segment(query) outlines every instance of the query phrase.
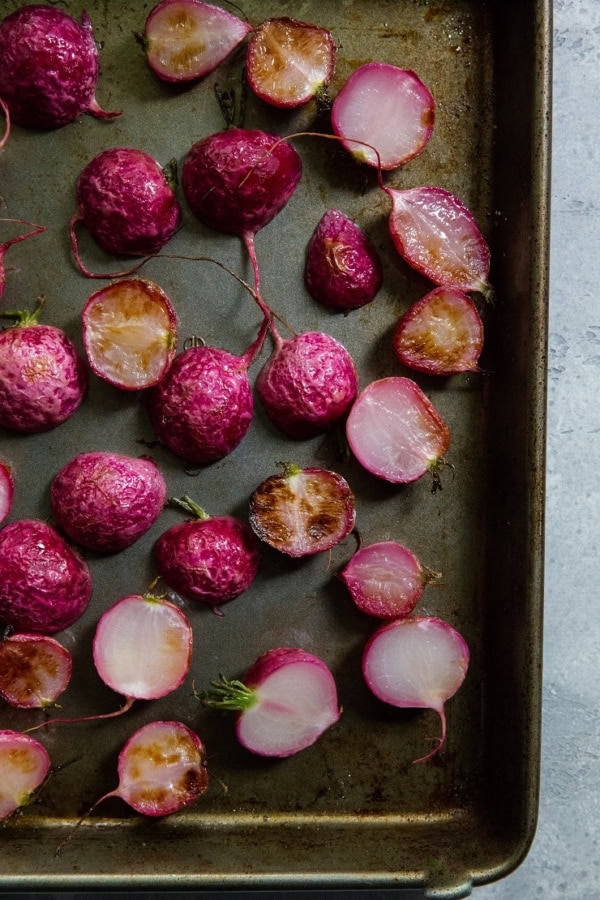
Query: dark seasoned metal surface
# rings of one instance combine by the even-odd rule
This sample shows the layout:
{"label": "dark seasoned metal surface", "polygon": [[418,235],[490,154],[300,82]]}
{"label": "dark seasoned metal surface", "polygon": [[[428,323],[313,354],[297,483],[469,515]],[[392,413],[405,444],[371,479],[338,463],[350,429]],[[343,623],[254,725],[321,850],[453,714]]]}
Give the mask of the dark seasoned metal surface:
{"label": "dark seasoned metal surface", "polygon": [[[436,128],[425,153],[385,179],[396,188],[434,183],[459,195],[473,211],[491,244],[496,302],[485,309],[484,374],[440,379],[416,376],[453,431],[442,491],[433,494],[427,478],[409,486],[391,486],[369,476],[330,439],[293,442],[275,433],[258,404],[252,430],[230,457],[193,474],[161,447],[151,449],[173,495],[190,494],[210,513],[247,516],[249,494],[282,461],[331,467],[347,477],[357,497],[357,523],[364,542],[396,538],[413,549],[427,565],[444,573],[441,585],[427,588],[418,610],[445,618],[467,638],[473,656],[466,683],[447,706],[448,742],[428,765],[411,764],[429,748],[439,726],[434,712],[398,711],[375,701],[361,680],[359,657],[376,623],[357,613],[334,573],[355,548],[351,538],[328,555],[294,562],[265,547],[261,574],[249,592],[224,607],[222,618],[186,602],[195,637],[193,667],[184,685],[165,700],[136,704],[129,714],[113,721],[59,726],[37,733],[59,768],[34,803],[0,827],[0,885],[4,890],[153,889],[335,887],[422,887],[449,897],[466,896],[472,885],[506,874],[524,855],[535,831],[539,769],[548,206],[550,5],[542,0],[331,0],[269,3],[247,1],[243,9],[254,24],[271,15],[290,15],[331,29],[339,47],[332,96],[355,67],[371,59],[415,69],[437,98]],[[11,248],[4,309],[32,306],[41,292],[47,297],[45,321],[65,328],[81,348],[80,309],[99,283],[87,281],[73,268],[67,232],[77,175],[99,150],[116,146],[140,147],[163,163],[184,155],[195,140],[223,127],[214,84],[240,80],[234,63],[186,89],[161,84],[148,68],[132,33],[142,30],[151,2],[95,0],[59,4],[77,16],[86,7],[102,52],[98,99],[106,109],[123,109],[122,117],[105,123],[89,117],[55,132],[32,133],[16,127],[0,159],[2,214],[46,224],[49,232]],[[295,143],[305,165],[301,185],[283,212],[256,237],[266,300],[297,330],[324,329],[346,344],[356,360],[362,386],[383,375],[408,374],[393,357],[390,337],[399,314],[430,288],[396,256],[386,229],[389,203],[374,179],[331,141],[300,137]],[[300,646],[327,660],[338,682],[343,717],[315,746],[281,762],[254,758],[236,744],[232,719],[201,709],[191,693],[218,675],[240,676],[261,652],[279,645]],[[142,820],[116,799],[99,808],[57,858],[54,851],[82,812],[116,784],[116,759],[122,743],[142,723],[160,718],[178,718],[196,729],[206,744],[212,781],[209,791],[193,808],[159,821]],[[14,468],[17,490],[12,518],[50,517],[49,484],[57,471],[80,450],[113,450],[138,455],[152,435],[140,397],[119,392],[92,376],[88,399],[68,422],[47,434],[24,437],[2,432],[0,453]],[[307,296],[302,279],[305,245],[324,210],[337,206],[366,229],[384,260],[384,286],[374,303],[346,316],[326,312]],[[95,583],[92,604],[83,618],[60,637],[75,655],[75,675],[60,704],[67,715],[110,711],[121,701],[99,681],[91,660],[91,641],[99,614],[126,593],[143,592],[154,576],[151,545],[182,514],[169,509],[139,543],[115,556],[87,556]],[[254,338],[260,317],[250,297],[226,274],[207,263],[155,259],[142,272],[169,293],[181,320],[180,343],[192,334],[239,354]],[[169,244],[169,253],[212,255],[248,278],[251,272],[239,240],[205,230],[184,207],[184,227]],[[248,96],[245,124],[285,134],[324,127],[314,103],[297,112],[279,112]],[[0,728],[26,729],[43,716],[1,706]],[[115,266],[83,235],[81,245],[90,268]],[[3,14],[22,4],[4,0]]]}

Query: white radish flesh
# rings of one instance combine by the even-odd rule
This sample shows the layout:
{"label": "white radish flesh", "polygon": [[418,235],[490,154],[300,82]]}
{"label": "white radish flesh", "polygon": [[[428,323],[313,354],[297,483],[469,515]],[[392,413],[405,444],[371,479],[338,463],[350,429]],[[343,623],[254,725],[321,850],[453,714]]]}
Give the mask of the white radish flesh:
{"label": "white radish flesh", "polygon": [[9,730],[0,730],[0,820],[5,818],[30,800],[33,793],[42,785],[48,774],[50,767],[50,759],[44,747],[34,739],[22,733]]}
{"label": "white radish flesh", "polygon": [[14,494],[14,482],[12,474],[11,467],[0,461],[0,523],[10,514],[12,506]]}

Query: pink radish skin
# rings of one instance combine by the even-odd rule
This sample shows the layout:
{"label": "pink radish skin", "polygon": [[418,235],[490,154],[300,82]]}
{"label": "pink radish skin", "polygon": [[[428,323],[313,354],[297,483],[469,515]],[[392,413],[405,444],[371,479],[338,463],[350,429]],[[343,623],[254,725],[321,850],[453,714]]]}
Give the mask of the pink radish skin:
{"label": "pink radish skin", "polygon": [[5,126],[4,133],[0,141],[0,151],[4,148],[8,141],[10,134],[11,127],[10,118],[10,112],[8,107],[6,103],[0,97],[0,109],[4,117],[5,122]]}
{"label": "pink radish skin", "polygon": [[14,482],[11,467],[0,461],[0,524],[7,518],[11,511],[14,497]]}
{"label": "pink radish skin", "polygon": [[251,30],[251,26],[225,10],[200,0],[163,0],[151,10],[146,20],[142,42],[149,66],[158,77],[167,82],[188,82],[206,76],[225,60],[242,41]]}
{"label": "pink radish skin", "polygon": [[144,256],[158,253],[175,233],[181,223],[181,209],[165,171],[150,155],[138,149],[130,148],[112,148],[99,153],[82,171],[77,182],[77,211],[70,221],[70,234],[74,259],[81,272],[88,277],[102,278],[129,275],[133,270],[108,275],[90,272],[82,262],[79,253],[76,232],[77,222],[83,222],[100,247],[110,254]]}
{"label": "pink radish skin", "polygon": [[[4,257],[7,251],[11,246],[28,238],[42,233],[46,231],[45,226],[36,225],[25,220],[17,219],[0,219],[0,222],[16,223],[30,226],[33,230],[12,238],[0,244],[0,300],[4,294],[6,277],[4,262]],[[4,145],[0,141],[0,149]]]}
{"label": "pink radish skin", "polygon": [[311,24],[285,17],[266,20],[253,32],[248,45],[246,66],[249,86],[258,97],[271,105],[282,108],[293,108],[306,104],[316,95],[322,92],[333,76],[335,66],[336,50],[333,38],[329,31]]}
{"label": "pink radish skin", "polygon": [[41,302],[33,314],[22,311],[10,311],[2,314],[17,319],[15,326],[0,332],[0,426],[19,432],[30,433],[51,430],[66,421],[79,407],[85,397],[88,382],[86,368],[75,346],[65,332],[53,326],[41,324],[37,322],[42,306]]}
{"label": "pink radish skin", "polygon": [[30,4],[22,7],[4,18],[0,24],[0,94],[9,108],[12,122],[28,128],[41,129],[58,128],[76,120],[85,112],[104,119],[118,116],[121,112],[107,112],[98,105],[95,94],[99,70],[98,53],[89,16],[84,11],[81,24],[65,12],[47,5]]}
{"label": "pink radish skin", "polygon": [[36,790],[44,783],[50,770],[50,758],[45,748],[36,740],[23,733],[10,730],[0,730],[0,820],[5,819],[17,809],[27,804]]}
{"label": "pink radish skin", "polygon": [[416,555],[406,547],[396,541],[386,541],[372,544],[359,549],[340,573],[340,577],[346,586],[356,606],[365,613],[383,619],[391,619],[405,617],[411,613],[419,601],[427,584],[442,576],[423,567]]}
{"label": "pink radish skin", "polygon": [[458,197],[439,187],[421,187],[405,190],[399,190],[383,187],[392,202],[389,224],[390,235],[397,251],[406,262],[437,285],[465,292],[479,292],[490,299],[492,290],[488,282],[490,266],[490,250],[472,214]]}
{"label": "pink radish skin", "polygon": [[52,511],[58,525],[74,542],[89,549],[104,553],[118,552],[131,545],[150,529],[162,511],[166,500],[166,483],[155,462],[149,457],[131,457],[111,452],[86,452],[78,455],[65,465],[53,479],[50,496]]}
{"label": "pink radish skin", "polygon": [[350,411],[346,426],[347,438],[352,451],[360,463],[375,476],[394,483],[409,483],[417,480],[430,471],[434,476],[434,486],[438,485],[437,472],[450,445],[450,430],[431,402],[414,381],[400,377],[389,377],[371,383],[361,393]]}
{"label": "pink radish skin", "polygon": [[67,629],[84,614],[91,596],[92,584],[88,566],[66,543],[52,527],[41,521],[26,518],[6,525],[0,531],[0,623],[17,631],[50,634]]}
{"label": "pink radish skin", "polygon": [[93,372],[114,386],[127,391],[139,390],[154,386],[165,376],[176,354],[178,323],[176,312],[169,298],[156,283],[138,278],[129,278],[115,282],[91,295],[86,302],[81,313],[84,346],[88,361]]}
{"label": "pink radish skin", "polygon": [[327,551],[337,545],[352,531],[355,521],[355,500],[349,485],[340,474],[320,468],[303,468],[293,465],[286,465],[282,474],[270,476],[257,487],[250,499],[250,524],[257,536],[275,549],[292,557],[301,557]]}
{"label": "pink radish skin", "polygon": [[202,702],[211,708],[235,710],[239,711],[236,727],[237,740],[249,751],[261,756],[282,758],[291,756],[314,744],[326,730],[336,723],[341,715],[334,678],[325,663],[317,657],[301,649],[284,647],[268,651],[259,658],[246,674],[242,681],[229,681],[222,679],[212,683],[212,689],[199,695]]}
{"label": "pink radish skin", "polygon": [[481,371],[478,363],[483,347],[484,332],[481,318],[472,300],[459,290],[447,288],[437,288],[412,305],[400,319],[394,331],[392,340],[395,353],[401,363],[417,371],[435,375],[447,375]]}
{"label": "pink radish skin", "polygon": [[382,286],[382,266],[376,249],[359,227],[340,211],[331,209],[324,214],[308,243],[304,276],[306,287],[313,299],[331,309],[346,311],[362,307],[373,300]]}
{"label": "pink radish skin", "polygon": [[72,656],[68,649],[53,638],[45,635],[20,633],[11,635],[0,642],[0,694],[9,705],[21,709],[43,708],[53,705],[68,686],[72,671]]}
{"label": "pink radish skin", "polygon": [[182,596],[194,601],[207,604],[216,609],[222,604],[239,596],[251,586],[257,574],[260,562],[259,545],[253,532],[247,524],[231,516],[210,517],[187,496],[170,501],[193,515],[195,519],[171,527],[159,537],[153,549],[158,573],[166,584]]}
{"label": "pink radish skin", "polygon": [[456,693],[464,681],[469,666],[469,649],[461,635],[447,623],[436,617],[410,617],[390,622],[383,626],[371,637],[364,650],[362,665],[364,678],[371,691],[382,701],[400,708],[421,708],[434,710],[440,717],[442,732],[433,750],[413,762],[423,762],[438,754],[446,739],[445,703]]}
{"label": "pink radish skin", "polygon": [[[379,62],[372,62],[361,66],[352,73],[336,97],[331,110],[331,119],[334,132],[358,161],[385,170],[390,170],[405,164],[423,151],[433,132],[435,113],[435,103],[430,91],[414,72]],[[367,142],[372,148],[365,146]]]}

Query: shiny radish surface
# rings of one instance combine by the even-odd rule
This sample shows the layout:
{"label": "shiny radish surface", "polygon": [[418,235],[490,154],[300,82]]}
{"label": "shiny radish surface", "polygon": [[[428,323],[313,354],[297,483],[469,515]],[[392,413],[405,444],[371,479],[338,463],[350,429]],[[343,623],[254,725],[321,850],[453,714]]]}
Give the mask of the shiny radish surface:
{"label": "shiny radish surface", "polygon": [[28,803],[34,793],[44,782],[50,770],[51,762],[47,751],[38,741],[20,732],[9,730],[0,730],[0,820],[4,819],[17,809]]}
{"label": "shiny radish surface", "polygon": [[68,686],[72,671],[72,657],[69,650],[53,638],[45,635],[20,633],[10,635],[0,642],[0,696],[13,707],[22,709],[33,708],[43,708],[53,705]]}

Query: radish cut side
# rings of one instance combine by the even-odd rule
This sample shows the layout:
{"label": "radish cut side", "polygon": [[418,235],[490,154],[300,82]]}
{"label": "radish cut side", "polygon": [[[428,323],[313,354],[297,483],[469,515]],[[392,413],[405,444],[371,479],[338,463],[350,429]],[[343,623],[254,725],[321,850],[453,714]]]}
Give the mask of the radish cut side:
{"label": "radish cut side", "polygon": [[50,768],[50,759],[44,747],[34,739],[22,733],[8,730],[0,730],[0,820],[5,818],[17,809],[27,803],[36,789],[40,787],[46,778]]}
{"label": "radish cut side", "polygon": [[440,287],[432,291],[411,306],[399,321],[393,335],[393,348],[400,362],[412,369],[430,374],[445,375],[479,371],[478,360],[483,348],[483,323],[473,301],[459,290]]}
{"label": "radish cut side", "polygon": [[69,685],[72,669],[72,658],[70,652],[57,641],[49,636],[30,634],[16,634],[10,636],[0,643],[0,695],[12,706],[18,708],[42,708],[53,704]]}
{"label": "radish cut side", "polygon": [[249,85],[257,96],[276,107],[296,107],[306,103],[329,82],[333,74],[335,63],[335,45],[331,35],[327,30],[286,17],[267,20],[256,29],[249,42],[247,57],[247,72]]}
{"label": "radish cut side", "polygon": [[418,187],[406,190],[385,189],[392,201],[392,208],[389,220],[389,230],[397,251],[406,262],[437,285],[457,289],[464,292],[480,292],[487,297],[491,296],[492,290],[488,282],[490,266],[490,250],[472,214],[458,197],[439,187]]}
{"label": "radish cut side", "polygon": [[149,65],[158,77],[166,81],[185,82],[200,78],[212,72],[241,42],[251,30],[251,26],[225,10],[199,0],[163,0],[150,13],[146,21],[143,41]]}
{"label": "radish cut side", "polygon": [[7,464],[0,462],[0,523],[10,514],[14,496],[14,481],[12,475],[11,469]]}
{"label": "radish cut side", "polygon": [[139,279],[126,279],[112,284],[94,293],[87,301],[82,312],[83,338],[86,354],[91,367],[95,374],[117,387],[126,390],[140,390],[157,384],[166,374],[176,353],[177,335],[177,315],[167,295],[155,283]]}
{"label": "radish cut side", "polygon": [[[435,114],[434,100],[429,90],[414,72],[383,63],[374,62],[365,64],[353,72],[335,99],[331,112],[333,131],[341,138],[344,145],[358,161],[387,170],[403,165],[423,151],[432,134]],[[358,141],[370,144],[374,149],[355,143]]]}
{"label": "radish cut side", "polygon": [[373,474],[385,480],[396,483],[410,483],[423,476],[428,470],[434,471],[440,463],[450,444],[450,430],[431,402],[415,382],[408,378],[388,377],[371,383],[359,396],[352,408],[347,421],[346,432],[351,450],[362,465]]}

